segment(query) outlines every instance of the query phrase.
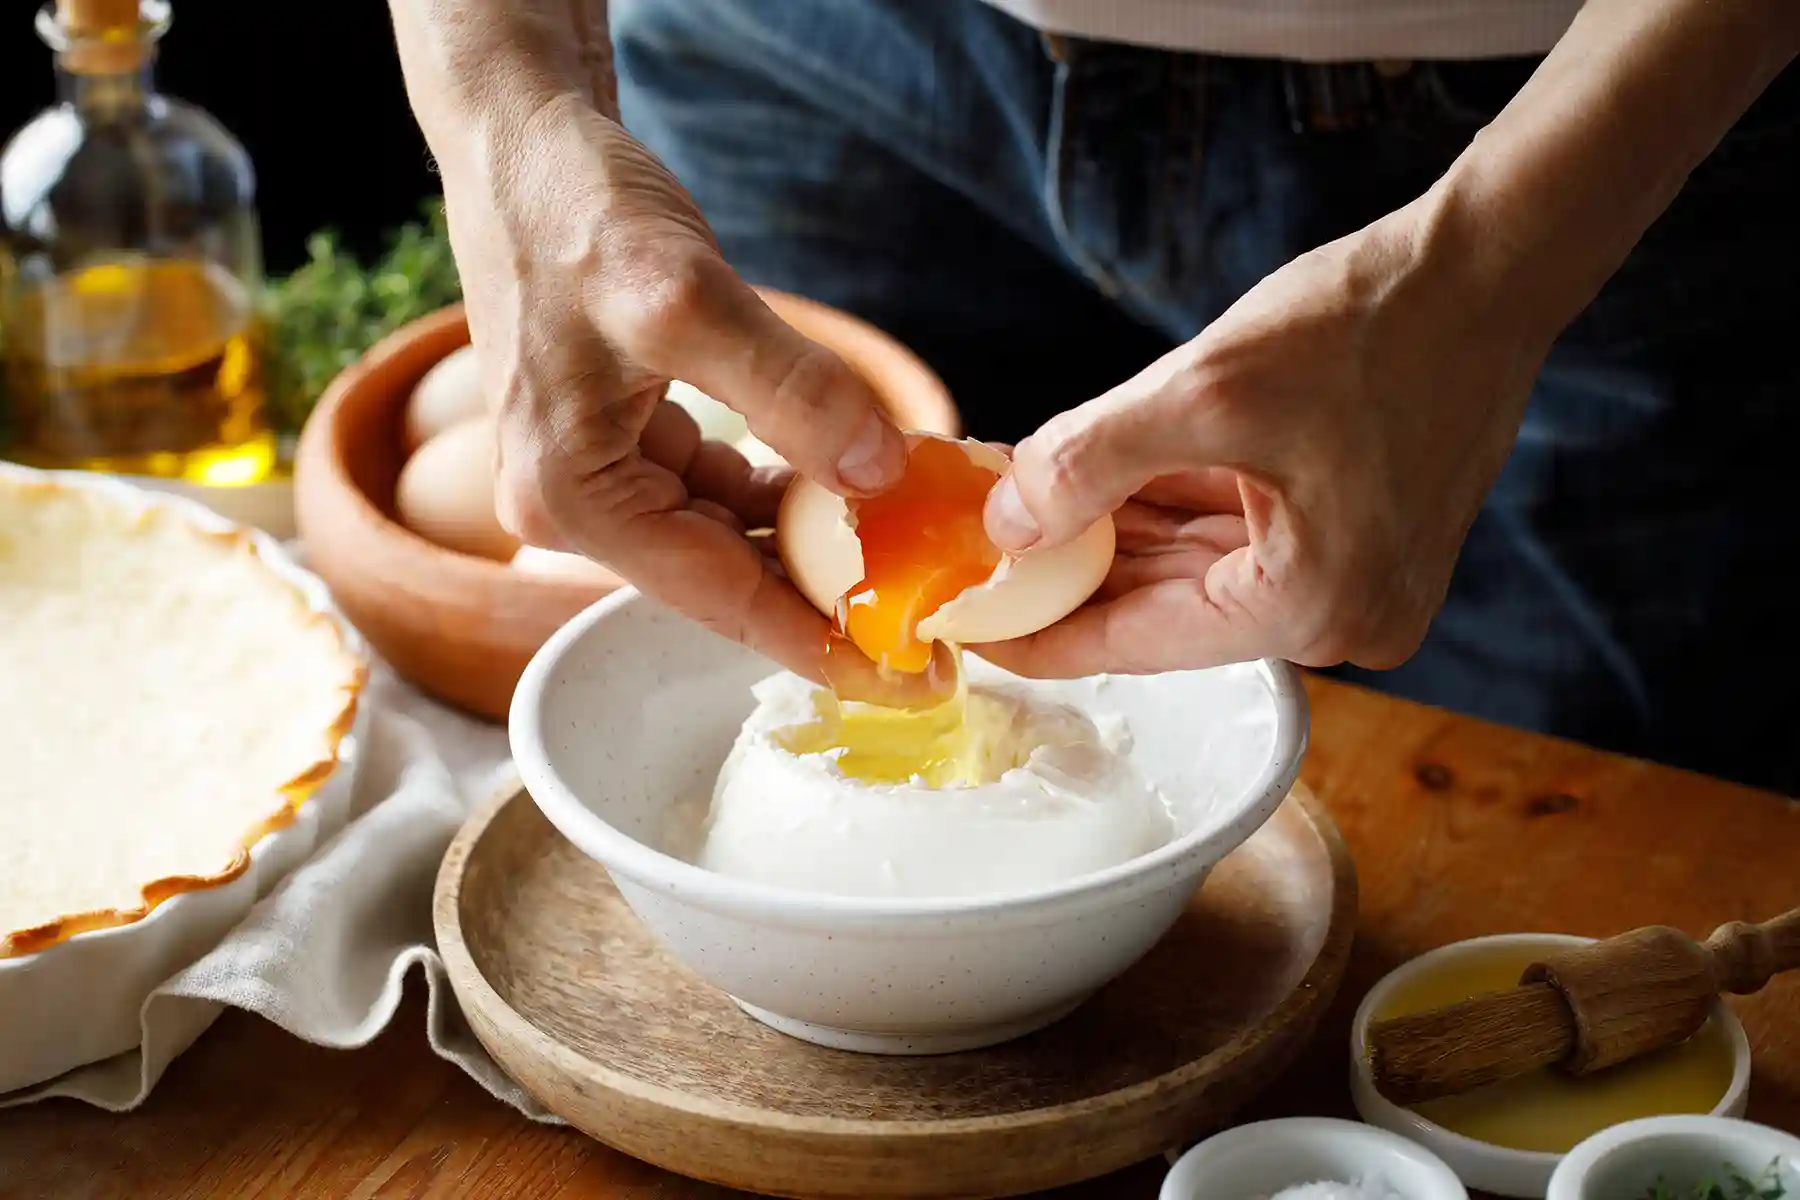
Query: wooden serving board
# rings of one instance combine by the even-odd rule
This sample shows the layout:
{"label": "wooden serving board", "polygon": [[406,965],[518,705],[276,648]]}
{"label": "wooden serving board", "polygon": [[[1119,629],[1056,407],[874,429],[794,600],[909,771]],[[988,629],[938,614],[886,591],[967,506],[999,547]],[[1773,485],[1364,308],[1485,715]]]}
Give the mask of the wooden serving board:
{"label": "wooden serving board", "polygon": [[443,860],[435,898],[437,937],[454,989],[480,1040],[500,1064],[553,1111],[601,1142],[674,1172],[753,1192],[812,1200],[1011,1196],[1094,1178],[1178,1146],[1243,1105],[1299,1053],[1337,990],[1354,936],[1357,888],[1350,856],[1324,808],[1300,788],[1256,836],[1220,864],[1175,928],[1145,959],[1056,1026],[996,1048],[924,1059],[866,1056],[804,1044],[765,1028],[669,956],[623,902],[604,869],[563,840],[524,793],[501,798],[471,818]]}

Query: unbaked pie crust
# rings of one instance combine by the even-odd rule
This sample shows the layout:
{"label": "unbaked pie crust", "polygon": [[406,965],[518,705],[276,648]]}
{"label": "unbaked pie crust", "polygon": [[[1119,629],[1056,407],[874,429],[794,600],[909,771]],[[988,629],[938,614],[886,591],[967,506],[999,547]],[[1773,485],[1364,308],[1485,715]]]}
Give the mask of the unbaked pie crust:
{"label": "unbaked pie crust", "polygon": [[247,532],[206,529],[172,505],[130,502],[92,488],[0,476],[0,959],[33,954],[81,933],[137,922],[174,895],[225,885],[249,868],[251,849],[268,834],[291,823],[300,805],[338,768],[368,672],[336,622],[265,561]]}

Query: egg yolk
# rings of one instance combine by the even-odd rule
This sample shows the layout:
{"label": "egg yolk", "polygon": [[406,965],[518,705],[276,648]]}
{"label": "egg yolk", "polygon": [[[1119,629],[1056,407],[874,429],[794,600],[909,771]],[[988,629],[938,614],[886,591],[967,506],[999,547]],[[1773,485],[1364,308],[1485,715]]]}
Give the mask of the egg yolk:
{"label": "egg yolk", "polygon": [[983,514],[986,497],[999,478],[998,473],[975,464],[958,444],[927,438],[911,448],[901,482],[880,495],[853,502],[851,509],[864,560],[864,578],[839,601],[837,619],[844,636],[882,669],[913,674],[925,672],[932,662],[932,646],[917,637],[917,625],[971,586],[986,582],[1003,557],[984,531]]}

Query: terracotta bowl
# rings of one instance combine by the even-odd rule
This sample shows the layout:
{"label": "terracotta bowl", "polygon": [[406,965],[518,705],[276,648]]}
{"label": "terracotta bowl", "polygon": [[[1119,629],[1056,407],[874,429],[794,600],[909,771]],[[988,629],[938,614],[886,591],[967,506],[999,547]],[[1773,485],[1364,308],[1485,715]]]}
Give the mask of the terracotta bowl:
{"label": "terracotta bowl", "polygon": [[[331,384],[302,432],[295,465],[296,520],[309,567],[327,582],[340,608],[393,669],[425,691],[467,712],[504,722],[515,686],[529,659],[552,633],[612,589],[600,584],[522,574],[505,564],[440,548],[401,526],[394,516],[395,487],[404,459],[400,441],[403,408],[414,386],[431,366],[470,340],[462,309],[457,305],[411,323],[386,338]],[[832,349],[869,382],[902,427],[960,436],[960,417],[944,385],[916,356],[882,332],[850,315],[793,295],[764,290],[761,294],[779,316],[805,335]]]}

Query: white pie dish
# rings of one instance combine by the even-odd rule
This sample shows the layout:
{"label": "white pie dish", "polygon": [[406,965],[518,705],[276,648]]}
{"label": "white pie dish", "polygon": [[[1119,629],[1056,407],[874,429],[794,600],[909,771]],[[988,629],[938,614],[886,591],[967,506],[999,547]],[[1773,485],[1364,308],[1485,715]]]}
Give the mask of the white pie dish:
{"label": "white pie dish", "polygon": [[1174,841],[1136,859],[1053,887],[991,897],[946,900],[825,895],[715,874],[660,850],[670,807],[710,796],[717,772],[753,703],[750,686],[776,669],[755,653],[693,623],[626,588],[578,615],[547,641],[525,671],[513,701],[509,728],[513,754],[525,786],[549,821],[576,847],[605,866],[631,908],[683,964],[732,997],[750,1015],[784,1033],[830,1047],[876,1053],[943,1053],[994,1044],[1050,1024],[1141,957],[1168,929],[1215,864],[1256,832],[1286,797],[1297,775],[1307,738],[1306,698],[1298,672],[1285,663],[1256,663],[1162,677],[1156,703],[1131,700],[1146,683],[1119,678],[1120,707],[1140,753],[1159,755],[1176,775],[1177,829]]}
{"label": "white pie dish", "polygon": [[[172,896],[130,922],[78,933],[34,953],[0,958],[0,1094],[37,1084],[79,1067],[135,1048],[141,1041],[140,1009],[153,989],[215,946],[279,880],[344,825],[349,813],[357,752],[367,729],[368,705],[359,703],[349,735],[340,742],[337,767],[302,802],[291,822],[263,836],[250,850],[248,867],[229,881]],[[234,524],[203,505],[183,497],[137,487],[117,478],[81,472],[48,472],[0,462],[0,477],[94,491],[131,508],[164,508],[206,531],[248,536],[260,560],[300,592],[307,607],[334,622],[345,650],[358,659],[365,657],[360,639],[331,605],[325,586],[265,533]]]}

